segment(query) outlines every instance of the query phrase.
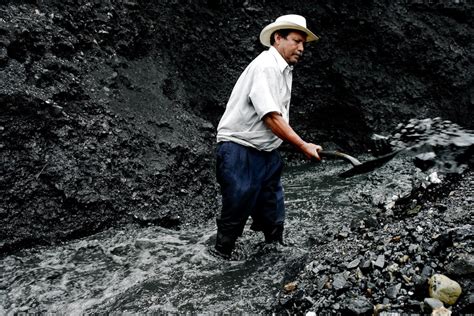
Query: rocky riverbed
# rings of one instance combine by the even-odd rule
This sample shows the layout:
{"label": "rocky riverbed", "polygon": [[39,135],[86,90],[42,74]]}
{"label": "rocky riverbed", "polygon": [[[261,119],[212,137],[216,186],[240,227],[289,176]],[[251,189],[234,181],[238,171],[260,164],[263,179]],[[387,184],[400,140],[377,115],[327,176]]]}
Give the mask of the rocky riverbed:
{"label": "rocky riverbed", "polygon": [[[320,143],[328,148],[363,154],[370,148],[372,133],[390,134],[400,122],[405,126],[409,118],[443,117],[466,129],[473,129],[473,4],[467,1],[425,2],[420,1],[345,3],[339,1],[315,2],[301,1],[270,3],[253,1],[164,1],[8,1],[0,1],[0,194],[0,251],[4,257],[25,248],[58,244],[124,225],[157,226],[174,229],[209,224],[218,212],[219,196],[214,177],[214,146],[215,128],[233,84],[246,64],[262,50],[255,35],[278,15],[293,12],[305,14],[311,27],[323,40],[306,48],[304,61],[296,67],[292,116],[293,127],[306,139]],[[373,305],[387,311],[421,312],[429,274],[444,273],[460,284],[464,291],[452,310],[456,312],[472,312],[472,200],[472,164],[452,175],[429,172],[429,160],[418,161],[418,169],[409,158],[405,165],[389,164],[349,192],[352,203],[373,203],[373,216],[317,239],[311,254],[294,268],[291,281],[298,285],[281,293],[278,303],[267,310],[287,312],[368,312]],[[284,145],[283,154],[289,164],[299,164],[301,157]],[[354,300],[363,302],[364,310],[355,309]],[[391,177],[398,179],[397,185],[385,181]]]}
{"label": "rocky riverbed", "polygon": [[[443,304],[456,315],[472,313],[474,307],[473,280],[472,276],[474,271],[473,250],[474,231],[473,224],[474,201],[473,197],[474,181],[474,174],[470,171],[461,175],[443,177],[442,183],[430,183],[426,178],[427,190],[414,190],[406,196],[384,210],[375,211],[373,215],[361,220],[356,220],[337,231],[327,231],[315,237],[315,244],[308,261],[297,276],[287,280],[293,286],[289,289],[282,288],[280,294],[280,311],[292,313],[306,312],[350,314],[354,315],[391,314],[417,313],[428,314],[434,309],[424,301],[430,297],[428,281],[432,276],[438,273],[444,274],[459,283],[462,289],[462,294],[453,306]],[[400,189],[404,186],[395,180],[391,187]],[[369,176],[369,182],[375,183],[380,181]]]}

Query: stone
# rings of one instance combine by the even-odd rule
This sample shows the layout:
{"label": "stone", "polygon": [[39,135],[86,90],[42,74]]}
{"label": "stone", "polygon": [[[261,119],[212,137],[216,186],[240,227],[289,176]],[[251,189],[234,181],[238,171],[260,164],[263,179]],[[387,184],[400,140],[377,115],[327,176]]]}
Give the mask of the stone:
{"label": "stone", "polygon": [[344,239],[348,237],[349,235],[350,234],[346,231],[341,231],[340,233],[339,231],[338,238],[340,239]]}
{"label": "stone", "polygon": [[409,261],[410,260],[410,256],[406,255],[402,255],[404,256],[400,257],[399,261],[401,262],[399,263],[405,263]]}
{"label": "stone", "polygon": [[422,276],[423,277],[427,279],[432,275],[433,275],[434,271],[433,268],[427,265],[425,266],[424,266],[421,274]]}
{"label": "stone", "polygon": [[439,178],[437,172],[434,172],[430,174],[427,179],[428,181],[434,184],[438,184],[442,182]]}
{"label": "stone", "polygon": [[385,258],[383,254],[377,257],[376,261],[373,261],[373,264],[374,266],[382,269],[384,267],[385,263]]}
{"label": "stone", "polygon": [[295,281],[293,282],[291,282],[284,285],[284,289],[287,293],[295,291],[298,285],[299,284]]}
{"label": "stone", "polygon": [[326,275],[321,276],[318,280],[317,283],[318,290],[319,289],[323,289],[326,285],[326,288],[329,280],[329,277]]}
{"label": "stone", "polygon": [[432,311],[431,316],[449,316],[453,313],[450,310],[444,307],[440,307]]}
{"label": "stone", "polygon": [[380,313],[389,309],[391,305],[389,303],[388,305],[382,304],[377,304],[376,306],[375,304],[374,311],[374,315],[380,315]]}
{"label": "stone", "polygon": [[352,269],[358,267],[360,263],[360,259],[356,258],[358,259],[355,259],[346,265],[347,269]]}
{"label": "stone", "polygon": [[470,254],[462,254],[455,256],[455,259],[450,263],[446,266],[446,271],[451,275],[461,276],[466,275],[473,274],[474,272],[474,256]]}
{"label": "stone", "polygon": [[414,254],[419,253],[421,251],[421,247],[419,245],[415,244],[411,244],[408,249],[409,253]]}
{"label": "stone", "polygon": [[347,282],[347,280],[344,274],[343,273],[339,273],[339,274],[334,275],[333,284],[334,289],[338,290],[343,288],[346,286]]}
{"label": "stone", "polygon": [[374,308],[373,304],[367,299],[366,298],[361,296],[356,298],[350,299],[345,300],[344,305],[344,309],[342,315],[372,315]]}
{"label": "stone", "polygon": [[396,298],[400,291],[402,285],[400,284],[402,283],[398,283],[397,285],[391,286],[386,289],[386,294],[389,298],[394,299]]}
{"label": "stone", "polygon": [[446,276],[441,274],[434,274],[429,280],[429,291],[430,297],[438,299],[443,302],[450,305],[454,305],[461,294],[462,290],[460,285],[456,281],[452,280]]}
{"label": "stone", "polygon": [[399,265],[396,263],[394,263],[392,264],[387,267],[387,271],[391,272],[392,273],[398,272],[399,270]]}
{"label": "stone", "polygon": [[369,260],[364,260],[359,266],[362,271],[366,272],[370,270],[371,265],[371,261]]}
{"label": "stone", "polygon": [[362,269],[358,268],[355,271],[355,278],[360,281],[360,280],[364,279],[364,275],[361,270]]}
{"label": "stone", "polygon": [[443,302],[440,301],[440,300],[433,298],[425,298],[424,301],[424,306],[426,306],[430,308],[430,310],[433,310],[444,306]]}

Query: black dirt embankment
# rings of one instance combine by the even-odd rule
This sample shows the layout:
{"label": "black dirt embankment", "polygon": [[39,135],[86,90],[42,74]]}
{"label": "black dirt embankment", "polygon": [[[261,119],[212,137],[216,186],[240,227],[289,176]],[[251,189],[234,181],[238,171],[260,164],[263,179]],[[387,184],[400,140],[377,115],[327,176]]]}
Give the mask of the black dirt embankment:
{"label": "black dirt embankment", "polygon": [[389,131],[399,122],[411,117],[442,117],[472,129],[473,78],[472,73],[473,46],[472,5],[467,2],[443,4],[371,1],[360,4],[337,1],[321,2],[285,1],[269,4],[256,1],[172,1],[160,2],[138,1],[63,1],[42,1],[4,1],[0,6],[0,102],[1,162],[0,248],[2,252],[40,243],[51,243],[88,234],[125,222],[135,221],[172,227],[208,221],[218,210],[218,192],[214,179],[213,147],[215,128],[233,84],[247,63],[263,49],[257,36],[263,26],[279,15],[294,12],[306,15],[310,27],[322,37],[321,43],[307,46],[305,60],[296,67],[293,95],[292,123],[307,140],[357,151],[366,149],[370,133]]}
{"label": "black dirt embankment", "polygon": [[170,227],[206,221],[214,214],[216,190],[213,177],[213,162],[209,151],[211,140],[212,126],[184,109],[166,96],[173,67],[165,67],[166,62],[157,58],[151,58],[143,62],[130,60],[145,54],[147,43],[142,42],[138,28],[152,32],[134,4],[76,3],[67,2],[58,7],[19,5],[1,6],[0,35],[1,53],[0,125],[2,136],[1,167],[0,250],[6,252],[38,244],[47,244],[91,234],[97,231],[126,222],[135,221],[144,225],[154,224]]}

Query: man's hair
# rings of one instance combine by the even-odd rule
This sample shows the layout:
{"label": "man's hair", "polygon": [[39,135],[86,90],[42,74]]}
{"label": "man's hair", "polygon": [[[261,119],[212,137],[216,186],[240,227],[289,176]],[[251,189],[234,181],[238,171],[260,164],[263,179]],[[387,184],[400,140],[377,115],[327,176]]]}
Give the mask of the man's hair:
{"label": "man's hair", "polygon": [[292,29],[281,29],[274,31],[271,35],[270,40],[270,44],[272,47],[275,41],[275,39],[274,38],[277,33],[281,36],[286,39],[287,37],[291,32],[295,32],[300,33],[305,35],[303,36],[307,36],[308,35],[304,32],[300,30]]}

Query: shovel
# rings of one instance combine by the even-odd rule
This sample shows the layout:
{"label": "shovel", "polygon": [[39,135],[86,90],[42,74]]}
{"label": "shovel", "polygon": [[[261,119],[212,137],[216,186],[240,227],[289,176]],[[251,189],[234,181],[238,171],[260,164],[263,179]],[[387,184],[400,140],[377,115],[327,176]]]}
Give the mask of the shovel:
{"label": "shovel", "polygon": [[320,151],[319,154],[322,157],[328,157],[341,159],[349,162],[352,164],[352,168],[338,175],[341,177],[346,178],[356,175],[366,173],[372,171],[388,162],[398,154],[403,149],[400,149],[365,162],[361,162],[357,159],[347,154],[337,151]]}

